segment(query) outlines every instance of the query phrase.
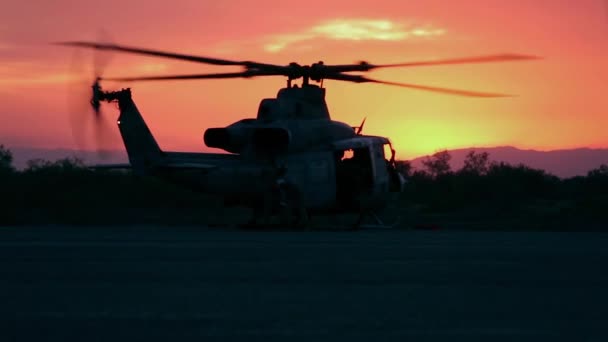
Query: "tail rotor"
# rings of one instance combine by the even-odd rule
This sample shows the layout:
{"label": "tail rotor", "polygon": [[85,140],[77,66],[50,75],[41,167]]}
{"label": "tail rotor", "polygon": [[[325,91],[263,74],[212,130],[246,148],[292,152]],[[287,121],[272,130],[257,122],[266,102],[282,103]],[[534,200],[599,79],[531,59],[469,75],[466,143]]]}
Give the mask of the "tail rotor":
{"label": "tail rotor", "polygon": [[[90,136],[92,136],[94,141],[94,145],[100,158],[104,158],[108,156],[109,144],[112,140],[112,132],[111,127],[105,119],[101,104],[103,93],[100,83],[104,71],[110,60],[110,54],[106,51],[93,51],[92,57],[84,55],[79,51],[75,51],[72,60],[71,71],[71,82],[68,90],[69,96],[68,102],[70,115],[70,122],[74,139],[79,148],[87,148],[86,142],[90,141]],[[86,62],[87,59],[92,59],[92,65]],[[90,76],[92,71],[93,77]]]}

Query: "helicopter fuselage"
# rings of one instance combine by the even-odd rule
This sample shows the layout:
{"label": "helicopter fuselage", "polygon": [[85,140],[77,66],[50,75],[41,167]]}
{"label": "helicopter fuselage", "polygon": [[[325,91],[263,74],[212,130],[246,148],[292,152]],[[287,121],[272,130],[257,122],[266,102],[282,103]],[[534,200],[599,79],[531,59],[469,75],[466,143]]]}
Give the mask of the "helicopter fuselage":
{"label": "helicopter fuselage", "polygon": [[385,154],[385,149],[390,146],[390,141],[383,137],[357,135],[352,127],[347,124],[325,118],[276,118],[269,121],[264,108],[269,102],[262,102],[258,118],[242,120],[219,131],[208,130],[204,140],[222,141],[217,137],[223,134],[227,145],[222,147],[227,151],[234,150],[240,153],[191,153],[162,151],[159,147],[132,99],[130,89],[104,94],[104,99],[117,100],[121,111],[117,121],[133,172],[150,175],[203,192],[220,195],[229,204],[255,206],[265,201],[265,197],[274,192],[279,181],[286,182],[296,189],[299,203],[310,210],[323,210],[341,208],[349,210],[370,208],[381,206],[390,190],[400,190],[402,179],[396,174]]}

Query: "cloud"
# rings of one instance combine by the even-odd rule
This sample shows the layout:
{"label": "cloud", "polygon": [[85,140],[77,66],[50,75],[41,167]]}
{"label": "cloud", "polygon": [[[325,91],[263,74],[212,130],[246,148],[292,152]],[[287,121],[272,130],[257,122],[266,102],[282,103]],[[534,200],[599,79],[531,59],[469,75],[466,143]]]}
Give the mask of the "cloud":
{"label": "cloud", "polygon": [[166,64],[162,63],[142,63],[144,64],[139,64],[135,69],[138,71],[149,73],[150,72],[163,72],[167,70],[168,68]]}
{"label": "cloud", "polygon": [[282,50],[289,45],[300,42],[315,39],[316,35],[312,33],[305,33],[303,34],[289,34],[279,35],[274,37],[271,42],[264,45],[264,49],[269,52],[278,52]]}
{"label": "cloud", "polygon": [[9,61],[0,65],[0,87],[14,87],[49,84],[64,84],[73,81],[77,79],[77,75],[67,73],[62,66],[54,66],[49,64],[27,61]]}
{"label": "cloud", "polygon": [[444,35],[446,30],[432,26],[427,26],[399,23],[384,19],[336,19],[320,23],[302,32],[277,35],[271,37],[269,41],[264,45],[264,49],[269,52],[278,52],[293,44],[316,39],[321,39],[351,41],[402,41],[411,39],[432,38]]}
{"label": "cloud", "polygon": [[71,75],[63,74],[48,74],[50,75],[34,76],[26,75],[22,77],[8,78],[0,78],[0,85],[5,86],[26,86],[33,85],[56,84],[64,84],[68,82],[72,82],[78,80],[80,80]]}

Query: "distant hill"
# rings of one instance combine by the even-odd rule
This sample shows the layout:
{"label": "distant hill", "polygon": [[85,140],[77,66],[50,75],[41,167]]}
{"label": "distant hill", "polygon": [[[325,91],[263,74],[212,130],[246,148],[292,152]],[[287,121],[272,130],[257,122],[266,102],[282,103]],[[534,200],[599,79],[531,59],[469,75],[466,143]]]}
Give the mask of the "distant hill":
{"label": "distant hill", "polygon": [[[458,170],[464,165],[464,161],[466,154],[473,150],[477,152],[488,152],[490,156],[490,161],[503,162],[514,164],[523,164],[536,169],[541,169],[562,178],[566,178],[581,175],[586,175],[588,171],[596,168],[603,164],[608,164],[608,149],[595,149],[583,148],[563,150],[544,151],[528,150],[524,150],[513,147],[507,146],[505,147],[479,148],[471,148],[448,150],[452,157],[451,164],[453,170]],[[412,160],[413,166],[419,169],[422,168],[422,161],[427,157],[420,157]]]}
{"label": "distant hill", "polygon": [[[594,149],[584,148],[564,150],[545,151],[525,150],[507,146],[508,147],[476,148],[470,148],[450,150],[452,157],[452,169],[457,170],[463,166],[466,154],[472,150],[480,152],[488,152],[492,161],[500,161],[512,164],[524,164],[533,168],[542,169],[557,176],[564,178],[580,175],[585,175],[590,170],[598,167],[602,164],[608,164],[608,149]],[[129,162],[125,151],[108,151],[106,158],[101,158],[95,151],[85,151],[64,149],[10,148],[14,156],[14,165],[19,169],[25,168],[29,159],[44,159],[52,161],[68,157],[76,157],[82,160],[87,164],[124,163]],[[426,157],[420,157],[412,160],[414,167],[422,169],[422,160]]]}

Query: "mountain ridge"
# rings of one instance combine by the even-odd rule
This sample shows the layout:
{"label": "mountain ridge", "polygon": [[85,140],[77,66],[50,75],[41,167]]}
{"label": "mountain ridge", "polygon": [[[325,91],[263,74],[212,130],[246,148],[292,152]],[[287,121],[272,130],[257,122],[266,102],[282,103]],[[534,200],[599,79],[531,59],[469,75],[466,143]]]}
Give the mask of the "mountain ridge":
{"label": "mountain ridge", "polygon": [[[511,146],[499,146],[497,147],[476,147],[448,150],[452,158],[450,162],[452,169],[455,170],[462,168],[466,155],[471,151],[480,152],[489,152],[489,161],[496,162],[503,162],[516,165],[521,164],[537,169],[541,169],[562,178],[567,178],[577,176],[584,176],[589,171],[598,167],[603,164],[608,164],[608,149],[604,148],[590,148],[586,147],[567,149],[550,150],[546,151],[531,149],[522,149]],[[426,159],[430,155],[426,155],[411,160],[413,166],[417,169],[423,169],[422,161]]]}

